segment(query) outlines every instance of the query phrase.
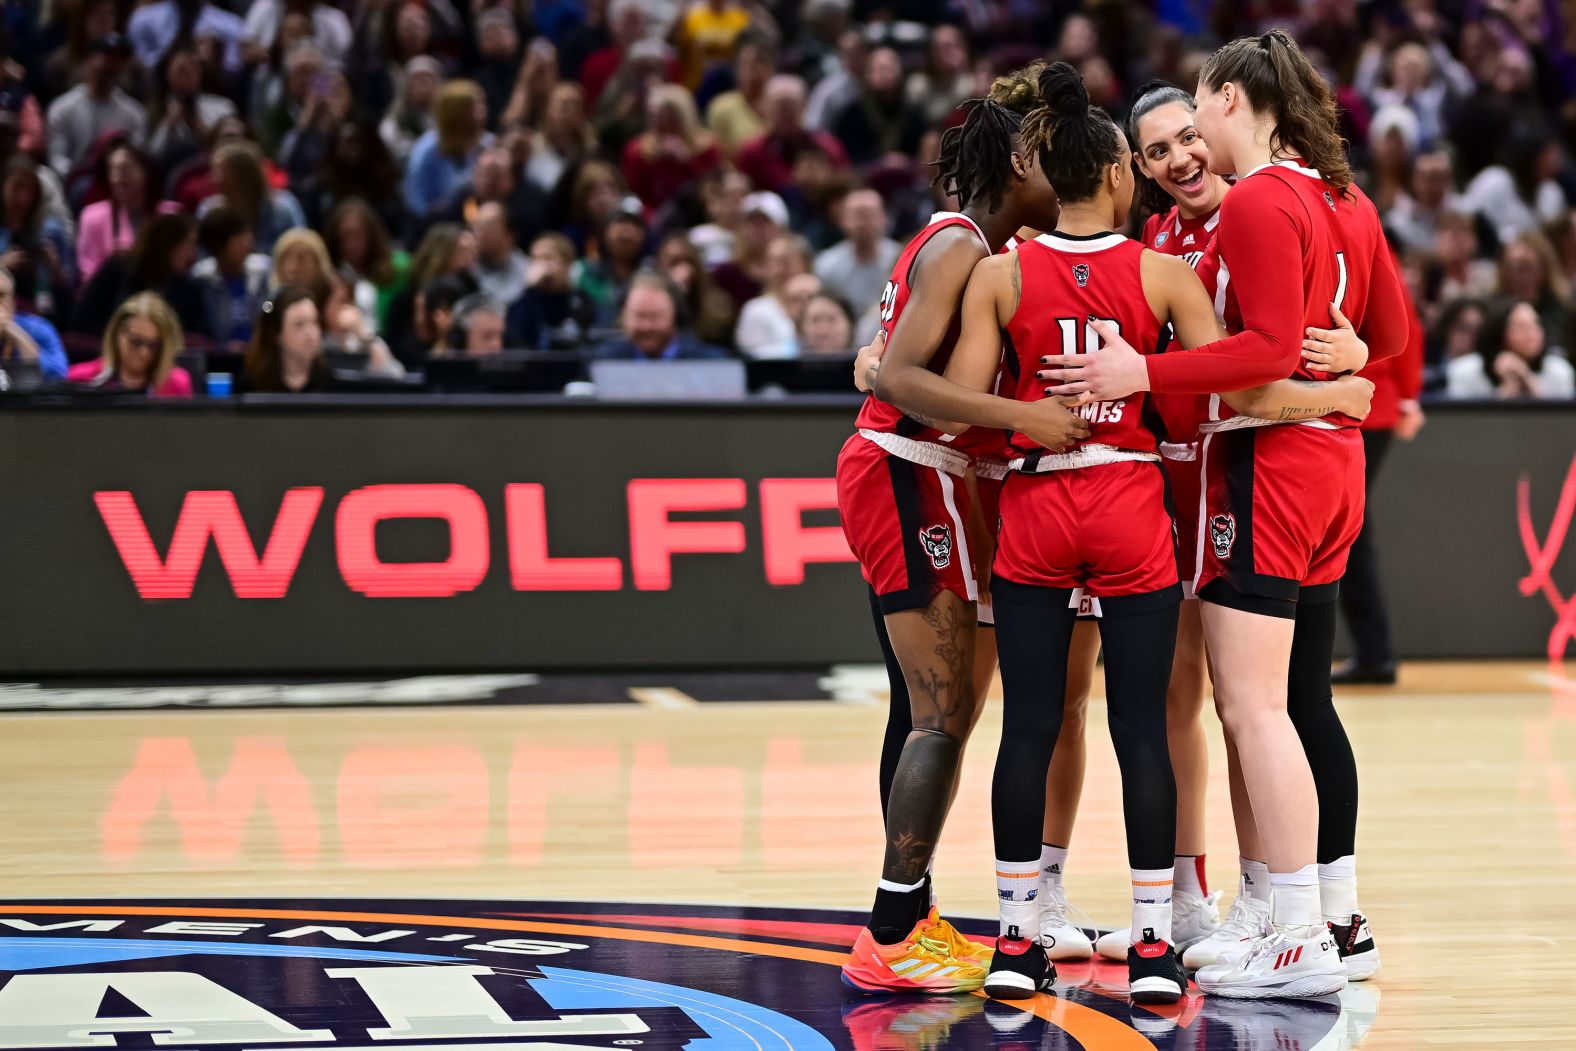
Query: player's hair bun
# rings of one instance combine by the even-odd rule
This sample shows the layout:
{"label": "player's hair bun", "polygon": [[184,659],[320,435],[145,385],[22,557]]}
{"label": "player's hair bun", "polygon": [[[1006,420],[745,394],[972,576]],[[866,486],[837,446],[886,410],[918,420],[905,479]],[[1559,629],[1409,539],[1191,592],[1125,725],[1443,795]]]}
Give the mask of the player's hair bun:
{"label": "player's hair bun", "polygon": [[995,78],[988,93],[988,98],[1021,116],[1026,116],[1042,104],[1038,83],[1038,78],[1045,65],[1044,61],[1036,61],[1030,65]]}
{"label": "player's hair bun", "polygon": [[1059,61],[1046,67],[1039,75],[1039,90],[1045,105],[1059,116],[1075,116],[1088,111],[1089,99],[1081,74],[1070,64]]}

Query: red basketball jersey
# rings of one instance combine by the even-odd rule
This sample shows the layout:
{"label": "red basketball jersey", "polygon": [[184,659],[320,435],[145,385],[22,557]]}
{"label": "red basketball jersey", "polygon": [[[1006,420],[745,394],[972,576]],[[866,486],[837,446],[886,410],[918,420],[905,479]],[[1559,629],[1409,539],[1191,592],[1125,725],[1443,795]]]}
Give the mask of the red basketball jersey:
{"label": "red basketball jersey", "polygon": [[[1301,280],[1304,326],[1328,328],[1334,325],[1329,304],[1336,303],[1355,328],[1362,330],[1375,280],[1398,283],[1374,204],[1354,183],[1341,193],[1324,182],[1317,171],[1288,160],[1264,166],[1240,180],[1229,196],[1235,211],[1253,194],[1256,209],[1268,204],[1288,217],[1301,249],[1302,273],[1286,275],[1286,280]],[[1229,333],[1243,330],[1242,314],[1231,278],[1233,269],[1255,268],[1255,239],[1264,233],[1229,226],[1208,253],[1217,264],[1216,307]],[[1308,371],[1300,357],[1291,378],[1322,381],[1331,377]],[[1211,417],[1222,420],[1234,414],[1218,398],[1211,401]],[[1359,421],[1336,412],[1323,418],[1330,423],[1354,427]]]}
{"label": "red basketball jersey", "polygon": [[[1220,215],[1218,209],[1207,216],[1191,219],[1182,216],[1178,208],[1174,206],[1167,212],[1150,216],[1143,229],[1141,239],[1144,245],[1156,251],[1185,259],[1198,275],[1211,299],[1215,299],[1219,256],[1212,249]],[[1167,440],[1176,443],[1188,443],[1197,439],[1199,425],[1209,418],[1209,395],[1152,393],[1150,399],[1165,428]],[[1170,343],[1166,349],[1180,349],[1176,343]]]}
{"label": "red basketball jersey", "polygon": [[[1088,316],[1112,322],[1129,344],[1147,354],[1156,348],[1162,328],[1144,295],[1141,268],[1142,244],[1114,232],[1090,237],[1073,237],[1051,233],[1022,244],[1017,250],[1022,292],[1017,310],[1004,330],[1006,363],[1012,396],[1023,401],[1041,400],[1046,383],[1036,377],[1042,355],[1089,353],[1099,348],[1099,336],[1087,323]],[[1089,404],[1075,410],[1090,423],[1091,436],[1077,444],[1098,444],[1151,453],[1158,448],[1155,430],[1145,418],[1146,396],[1140,391],[1124,399]],[[1011,435],[1011,448],[1018,456],[1041,450],[1022,435]]]}
{"label": "red basketball jersey", "polygon": [[[1003,442],[1001,431],[973,427],[956,438],[925,426],[908,417],[896,406],[878,399],[872,394],[864,401],[855,424],[860,429],[892,433],[923,441],[945,443],[971,457],[999,452]],[[890,338],[911,296],[910,275],[919,253],[936,233],[950,227],[965,227],[980,237],[981,243],[988,245],[982,231],[972,219],[959,212],[936,212],[927,225],[909,242],[896,262],[882,296],[880,309],[881,331]],[[938,375],[944,372],[959,336],[961,327],[961,302],[949,324],[948,331],[926,367]]]}

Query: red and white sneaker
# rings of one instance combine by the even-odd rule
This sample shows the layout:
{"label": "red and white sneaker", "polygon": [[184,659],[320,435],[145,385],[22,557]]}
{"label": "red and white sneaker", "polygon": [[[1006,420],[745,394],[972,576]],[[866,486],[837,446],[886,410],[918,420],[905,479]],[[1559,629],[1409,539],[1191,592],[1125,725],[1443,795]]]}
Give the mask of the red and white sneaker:
{"label": "red and white sneaker", "polygon": [[1313,937],[1294,937],[1278,927],[1255,939],[1245,954],[1203,968],[1194,976],[1198,987],[1207,994],[1235,999],[1316,998],[1340,992],[1347,983],[1346,971],[1333,938],[1327,930],[1319,930]]}

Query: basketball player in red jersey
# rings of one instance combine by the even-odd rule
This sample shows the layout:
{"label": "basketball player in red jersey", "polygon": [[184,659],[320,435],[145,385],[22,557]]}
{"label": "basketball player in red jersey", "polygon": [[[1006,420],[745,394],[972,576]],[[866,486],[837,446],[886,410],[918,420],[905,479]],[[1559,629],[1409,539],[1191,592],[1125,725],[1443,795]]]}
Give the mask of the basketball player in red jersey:
{"label": "basketball player in red jersey", "polygon": [[[1180,588],[1155,434],[1144,419],[1143,398],[1080,407],[1095,437],[1062,455],[1018,433],[1009,446],[1013,471],[1003,490],[995,595],[1006,707],[992,796],[1002,930],[985,989],[991,996],[1028,997],[1055,977],[1038,934],[1036,831],[1041,828],[1045,800],[1039,790],[1058,735],[1077,587],[1086,589],[1102,616],[1112,731],[1123,773],[1130,861],[1133,867],[1135,943],[1128,952],[1130,994],[1140,1002],[1175,1002],[1185,985],[1180,962],[1168,944],[1175,800],[1166,752],[1164,707]],[[1002,362],[1002,332],[1009,340],[1005,362],[1014,396],[1030,404],[1044,399],[1033,371],[1043,354],[1090,341],[1085,313],[1113,319],[1142,345],[1154,347],[1165,324],[1174,324],[1183,342],[1197,345],[1222,333],[1208,297],[1185,263],[1160,256],[1110,230],[1124,221],[1133,191],[1127,143],[1108,116],[1091,107],[1076,70],[1059,62],[1040,77],[1046,106],[1025,120],[1024,143],[1035,148],[1063,206],[1055,232],[977,266],[965,299],[964,331],[945,376],[976,392],[992,389]],[[977,409],[965,394],[943,382],[898,394],[906,409],[973,423]]]}
{"label": "basketball player in red jersey", "polygon": [[[1376,964],[1377,952],[1356,904],[1353,853],[1334,858],[1322,908],[1318,857],[1328,856],[1323,829],[1355,827],[1356,777],[1347,740],[1302,741],[1288,711],[1314,713],[1331,739],[1340,728],[1328,699],[1336,585],[1363,514],[1362,445],[1351,418],[1335,411],[1287,414],[1284,426],[1247,427],[1213,404],[1201,446],[1209,536],[1197,587],[1222,718],[1234,743],[1267,859],[1271,886],[1270,926],[1239,955],[1200,970],[1197,981],[1207,993],[1244,998],[1319,996],[1341,989],[1349,972]],[[1209,144],[1212,171],[1241,177],[1224,204],[1216,239],[1228,309],[1242,318],[1239,334],[1194,351],[1144,357],[1104,325],[1105,350],[1080,359],[1057,355],[1047,362],[1063,393],[1090,393],[1103,400],[1144,390],[1203,394],[1311,372],[1298,366],[1304,330],[1330,323],[1332,306],[1351,318],[1376,361],[1404,350],[1408,337],[1404,300],[1373,206],[1354,186],[1336,127],[1337,109],[1329,87],[1287,34],[1277,30],[1222,47],[1201,70],[1195,125]],[[1331,925],[1331,898],[1336,896],[1345,921]]]}
{"label": "basketball player in red jersey", "polygon": [[[1099,634],[1093,620],[1079,620],[1069,663],[1068,698],[1069,718],[1064,720],[1063,737],[1047,778],[1047,799],[1071,800],[1071,806],[1047,807],[1040,889],[1042,909],[1041,932],[1053,960],[1088,960],[1094,945],[1084,930],[1071,921],[1062,882],[1084,772],[1083,713],[1091,690],[1099,653]],[[991,686],[997,667],[993,617],[990,606],[988,582],[994,554],[1000,492],[1007,469],[996,448],[977,458],[964,480],[971,504],[964,523],[979,595],[974,668],[976,714]],[[894,768],[913,725],[904,677],[887,638],[878,607],[875,617],[890,681],[889,712],[881,759],[882,806],[885,810]],[[1045,63],[1037,62],[995,79],[987,97],[1022,117],[1039,106],[1038,76]],[[855,364],[855,385],[868,394],[870,381],[878,374],[886,348],[884,328],[870,345],[861,348]],[[898,359],[887,373],[887,383],[902,389],[905,369],[926,371],[924,364]],[[1008,239],[999,251],[1006,252],[1040,232],[1027,226]]]}
{"label": "basketball player in red jersey", "polygon": [[[912,722],[886,791],[887,848],[870,923],[860,934],[842,974],[846,983],[864,991],[965,992],[981,987],[988,948],[963,939],[931,909],[925,875],[955,787],[963,745],[977,712],[973,675],[977,594],[964,526],[969,504],[962,478],[977,455],[1001,444],[1001,431],[1018,429],[1055,449],[1087,433],[1087,426],[1053,398],[1029,406],[979,393],[971,405],[985,428],[959,441],[871,395],[838,461],[839,506],[845,534],[873,592],[885,636],[908,691]],[[963,124],[944,135],[938,179],[964,206],[960,213],[938,213],[898,259],[881,304],[882,327],[890,342],[881,375],[893,364],[919,364],[923,373],[944,368],[956,339],[958,303],[974,263],[996,250],[1020,227],[1047,224],[1055,214],[1055,196],[1030,157],[1016,147],[1020,116],[993,101],[976,102]]]}

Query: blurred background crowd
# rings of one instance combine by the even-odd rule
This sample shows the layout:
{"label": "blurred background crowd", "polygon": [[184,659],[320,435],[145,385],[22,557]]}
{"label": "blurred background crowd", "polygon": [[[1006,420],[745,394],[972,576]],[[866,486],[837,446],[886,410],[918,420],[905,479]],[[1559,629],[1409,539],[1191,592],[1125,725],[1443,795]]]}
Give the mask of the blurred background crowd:
{"label": "blurred background crowd", "polygon": [[1192,90],[1200,63],[1218,43],[1277,24],[1288,27],[1336,84],[1359,181],[1377,203],[1413,294],[1426,347],[1426,391],[1478,399],[1573,398],[1576,260],[1576,3],[1571,0],[1154,0],[760,0],[253,0],[5,0],[0,45],[0,366],[10,376],[173,398],[209,390],[318,391],[351,381],[397,390],[445,372],[434,364],[530,351],[568,360],[845,359],[874,332],[879,295],[902,244],[944,200],[929,180],[940,132],[997,74],[1039,58],[1063,58],[1081,68],[1092,97],[1121,118],[1133,89],[1158,76]]}

